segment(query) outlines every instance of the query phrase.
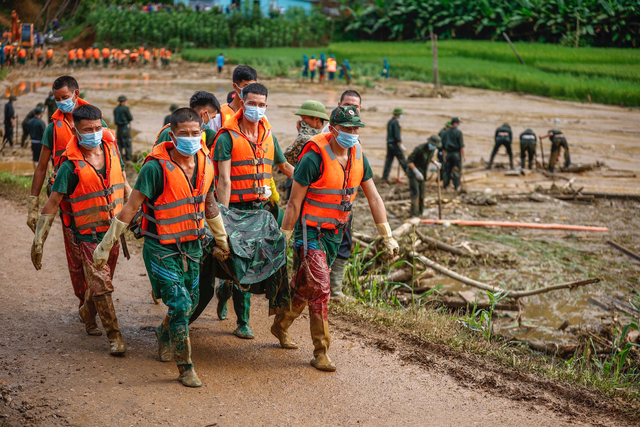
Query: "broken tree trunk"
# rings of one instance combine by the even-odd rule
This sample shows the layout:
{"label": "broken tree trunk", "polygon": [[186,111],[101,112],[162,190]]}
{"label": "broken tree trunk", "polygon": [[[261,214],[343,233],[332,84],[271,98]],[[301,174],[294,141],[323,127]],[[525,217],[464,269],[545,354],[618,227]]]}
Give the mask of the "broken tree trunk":
{"label": "broken tree trunk", "polygon": [[435,246],[437,249],[442,250],[456,255],[463,256],[469,255],[460,249],[447,244],[440,241],[427,236],[419,230],[416,230],[416,233],[422,241],[427,243],[431,246]]}
{"label": "broken tree trunk", "polygon": [[608,243],[608,244],[635,259],[639,261],[640,261],[640,255],[621,245],[617,243],[610,240],[606,242]]}
{"label": "broken tree trunk", "polygon": [[[507,290],[480,282],[458,274],[450,270],[419,254],[413,253],[411,255],[427,266],[438,272],[470,286],[489,291],[495,293],[500,292],[506,294]],[[572,289],[577,287],[600,282],[600,278],[591,279],[554,285],[527,291],[509,291],[509,297],[514,298],[518,298],[525,297],[562,289]]]}
{"label": "broken tree trunk", "polygon": [[471,226],[490,227],[498,226],[499,227],[526,228],[541,229],[552,229],[578,231],[609,232],[608,228],[604,227],[580,226],[564,224],[551,224],[529,223],[490,221],[478,221],[456,220],[434,220],[426,219],[421,222],[427,224],[443,224],[448,221],[451,225]]}

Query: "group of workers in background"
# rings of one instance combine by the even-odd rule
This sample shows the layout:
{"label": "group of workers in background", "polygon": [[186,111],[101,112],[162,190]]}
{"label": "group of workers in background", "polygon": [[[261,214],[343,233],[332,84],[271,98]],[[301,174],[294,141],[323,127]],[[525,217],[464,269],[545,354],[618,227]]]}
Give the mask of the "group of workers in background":
{"label": "group of workers in background", "polygon": [[[17,65],[20,67],[26,66],[29,55],[27,50],[23,47],[17,46],[17,44],[9,44],[3,42],[0,46],[0,65],[1,67]],[[52,48],[50,47],[45,50],[42,47],[38,46],[33,53],[38,67],[47,67],[52,65],[54,52]]]}
{"label": "group of workers in background", "polygon": [[[325,80],[325,75],[328,75],[328,81],[333,82],[336,78],[336,73],[338,70],[338,63],[333,54],[328,57],[323,53],[317,58],[313,54],[310,59],[306,54],[303,55],[302,76],[303,80],[307,79],[311,82],[313,82],[317,71],[318,75],[318,81],[322,84]],[[349,85],[353,76],[353,74],[349,62],[346,58],[341,64],[338,76],[338,80],[342,80],[343,76]]]}
{"label": "group of workers in background", "polygon": [[[286,292],[285,306],[268,307],[275,316],[271,331],[284,349],[297,349],[289,334],[289,327],[308,305],[314,351],[311,365],[320,370],[335,371],[336,367],[328,355],[330,343],[327,304],[334,290],[337,271],[344,271],[344,262],[334,260],[348,258],[352,204],[360,187],[365,194],[377,229],[390,259],[400,250],[388,224],[384,204],[374,185],[373,173],[360,142],[359,130],[365,126],[360,117],[361,96],[355,91],[346,91],[330,115],[318,101],[307,101],[297,113],[301,119],[297,126],[308,133],[294,144],[294,165],[286,159],[265,115],[269,90],[257,81],[257,70],[242,64],[233,71],[232,83],[236,96],[222,106],[211,92],[196,91],[187,107],[172,109],[168,124],[162,128],[132,187],[128,184],[122,152],[117,142],[132,119],[123,95],[114,113],[119,136],[106,127],[101,110],[82,99],[78,82],[71,76],[61,76],[53,82],[52,91],[58,110],[53,113],[41,139],[42,151],[33,179],[26,223],[34,233],[31,256],[34,267],[41,270],[44,245],[59,207],[67,261],[74,293],[79,301],[79,313],[88,335],[102,335],[95,316],[99,318],[109,341],[109,353],[115,356],[127,353],[112,300],[114,272],[124,231],[135,226],[144,239],[143,258],[153,292],[168,308],[168,314],[156,330],[158,359],[163,362],[176,361],[179,373],[178,379],[184,386],[197,387],[202,385],[191,359],[189,320],[199,303],[200,289],[213,286],[213,281],[203,283],[202,277],[211,277],[210,264],[201,260],[212,256],[221,263],[248,249],[236,240],[255,232],[272,233],[260,243],[279,253],[286,267],[286,248],[290,243],[294,249],[294,276],[290,284],[277,292]],[[238,318],[234,334],[247,340],[255,336],[249,327],[250,293],[254,287],[240,287],[238,281],[223,280],[218,286],[217,316],[226,318],[226,303],[231,298]],[[274,165],[293,181],[285,216],[270,208],[280,199],[272,179]],[[49,198],[40,211],[39,196],[51,160],[55,169],[46,186]],[[236,222],[243,213],[256,219],[250,223]],[[267,225],[254,230],[267,219]],[[227,230],[235,237],[229,241]]]}
{"label": "group of workers in background", "polygon": [[132,50],[126,49],[109,48],[105,47],[101,49],[90,47],[86,49],[79,48],[68,50],[68,66],[71,68],[90,67],[92,64],[97,67],[101,66],[107,68],[110,64],[114,67],[136,67],[145,66],[152,64],[154,68],[158,66],[158,61],[162,67],[169,65],[171,60],[172,52],[164,47],[160,48],[145,49],[144,45]]}

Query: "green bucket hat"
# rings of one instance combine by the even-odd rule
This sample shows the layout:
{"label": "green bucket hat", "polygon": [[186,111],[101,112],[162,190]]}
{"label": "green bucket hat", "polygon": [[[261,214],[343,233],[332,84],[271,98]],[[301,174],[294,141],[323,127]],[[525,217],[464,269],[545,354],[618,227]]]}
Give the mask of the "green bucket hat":
{"label": "green bucket hat", "polygon": [[442,147],[441,139],[439,135],[432,135],[428,138],[427,142],[433,146],[439,149]]}
{"label": "green bucket hat", "polygon": [[18,98],[14,95],[10,95],[9,100],[12,101],[18,100],[16,99]]}
{"label": "green bucket hat", "polygon": [[393,111],[393,115],[399,115],[403,114],[403,109],[401,108],[395,108]]}
{"label": "green bucket hat", "polygon": [[365,127],[360,118],[357,108],[354,106],[340,106],[332,111],[330,119],[330,124],[333,126],[338,125],[346,127]]}
{"label": "green bucket hat", "polygon": [[452,126],[452,122],[450,121],[448,121],[445,125],[445,127],[450,127]]}
{"label": "green bucket hat", "polygon": [[120,95],[117,100],[119,102],[127,101],[127,97],[124,95]]}
{"label": "green bucket hat", "polygon": [[175,111],[180,107],[176,104],[171,104],[170,109],[169,107],[170,112],[173,112]]}
{"label": "green bucket hat", "polygon": [[321,118],[321,119],[325,120],[329,120],[329,117],[326,113],[326,108],[321,102],[310,100],[303,103],[301,107],[293,114],[297,115],[301,115]]}

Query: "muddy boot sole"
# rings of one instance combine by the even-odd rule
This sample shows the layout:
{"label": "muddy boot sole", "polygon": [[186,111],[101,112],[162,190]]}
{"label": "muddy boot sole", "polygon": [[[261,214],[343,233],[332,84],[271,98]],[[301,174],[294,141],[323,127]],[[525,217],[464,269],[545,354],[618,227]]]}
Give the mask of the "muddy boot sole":
{"label": "muddy boot sole", "polygon": [[[287,349],[298,349],[298,345],[291,340],[287,332],[283,331],[277,324],[272,324],[271,331],[272,335],[278,339],[282,348]],[[281,338],[280,334],[284,335]]]}

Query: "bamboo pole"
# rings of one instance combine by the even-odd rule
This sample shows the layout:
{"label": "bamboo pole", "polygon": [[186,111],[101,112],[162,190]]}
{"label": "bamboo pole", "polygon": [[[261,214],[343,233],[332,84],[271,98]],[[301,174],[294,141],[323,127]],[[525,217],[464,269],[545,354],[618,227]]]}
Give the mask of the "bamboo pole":
{"label": "bamboo pole", "polygon": [[509,44],[515,54],[522,65],[526,65],[525,63],[517,51],[515,47],[506,33],[507,32],[504,32],[502,33],[504,37]]}
{"label": "bamboo pole", "polygon": [[607,232],[610,230],[605,227],[601,227],[583,226],[563,224],[550,224],[509,222],[489,221],[478,221],[456,220],[435,220],[425,219],[420,221],[424,224],[444,224],[446,221],[452,225],[469,226],[492,227],[528,228],[537,229],[552,229],[578,231]]}

